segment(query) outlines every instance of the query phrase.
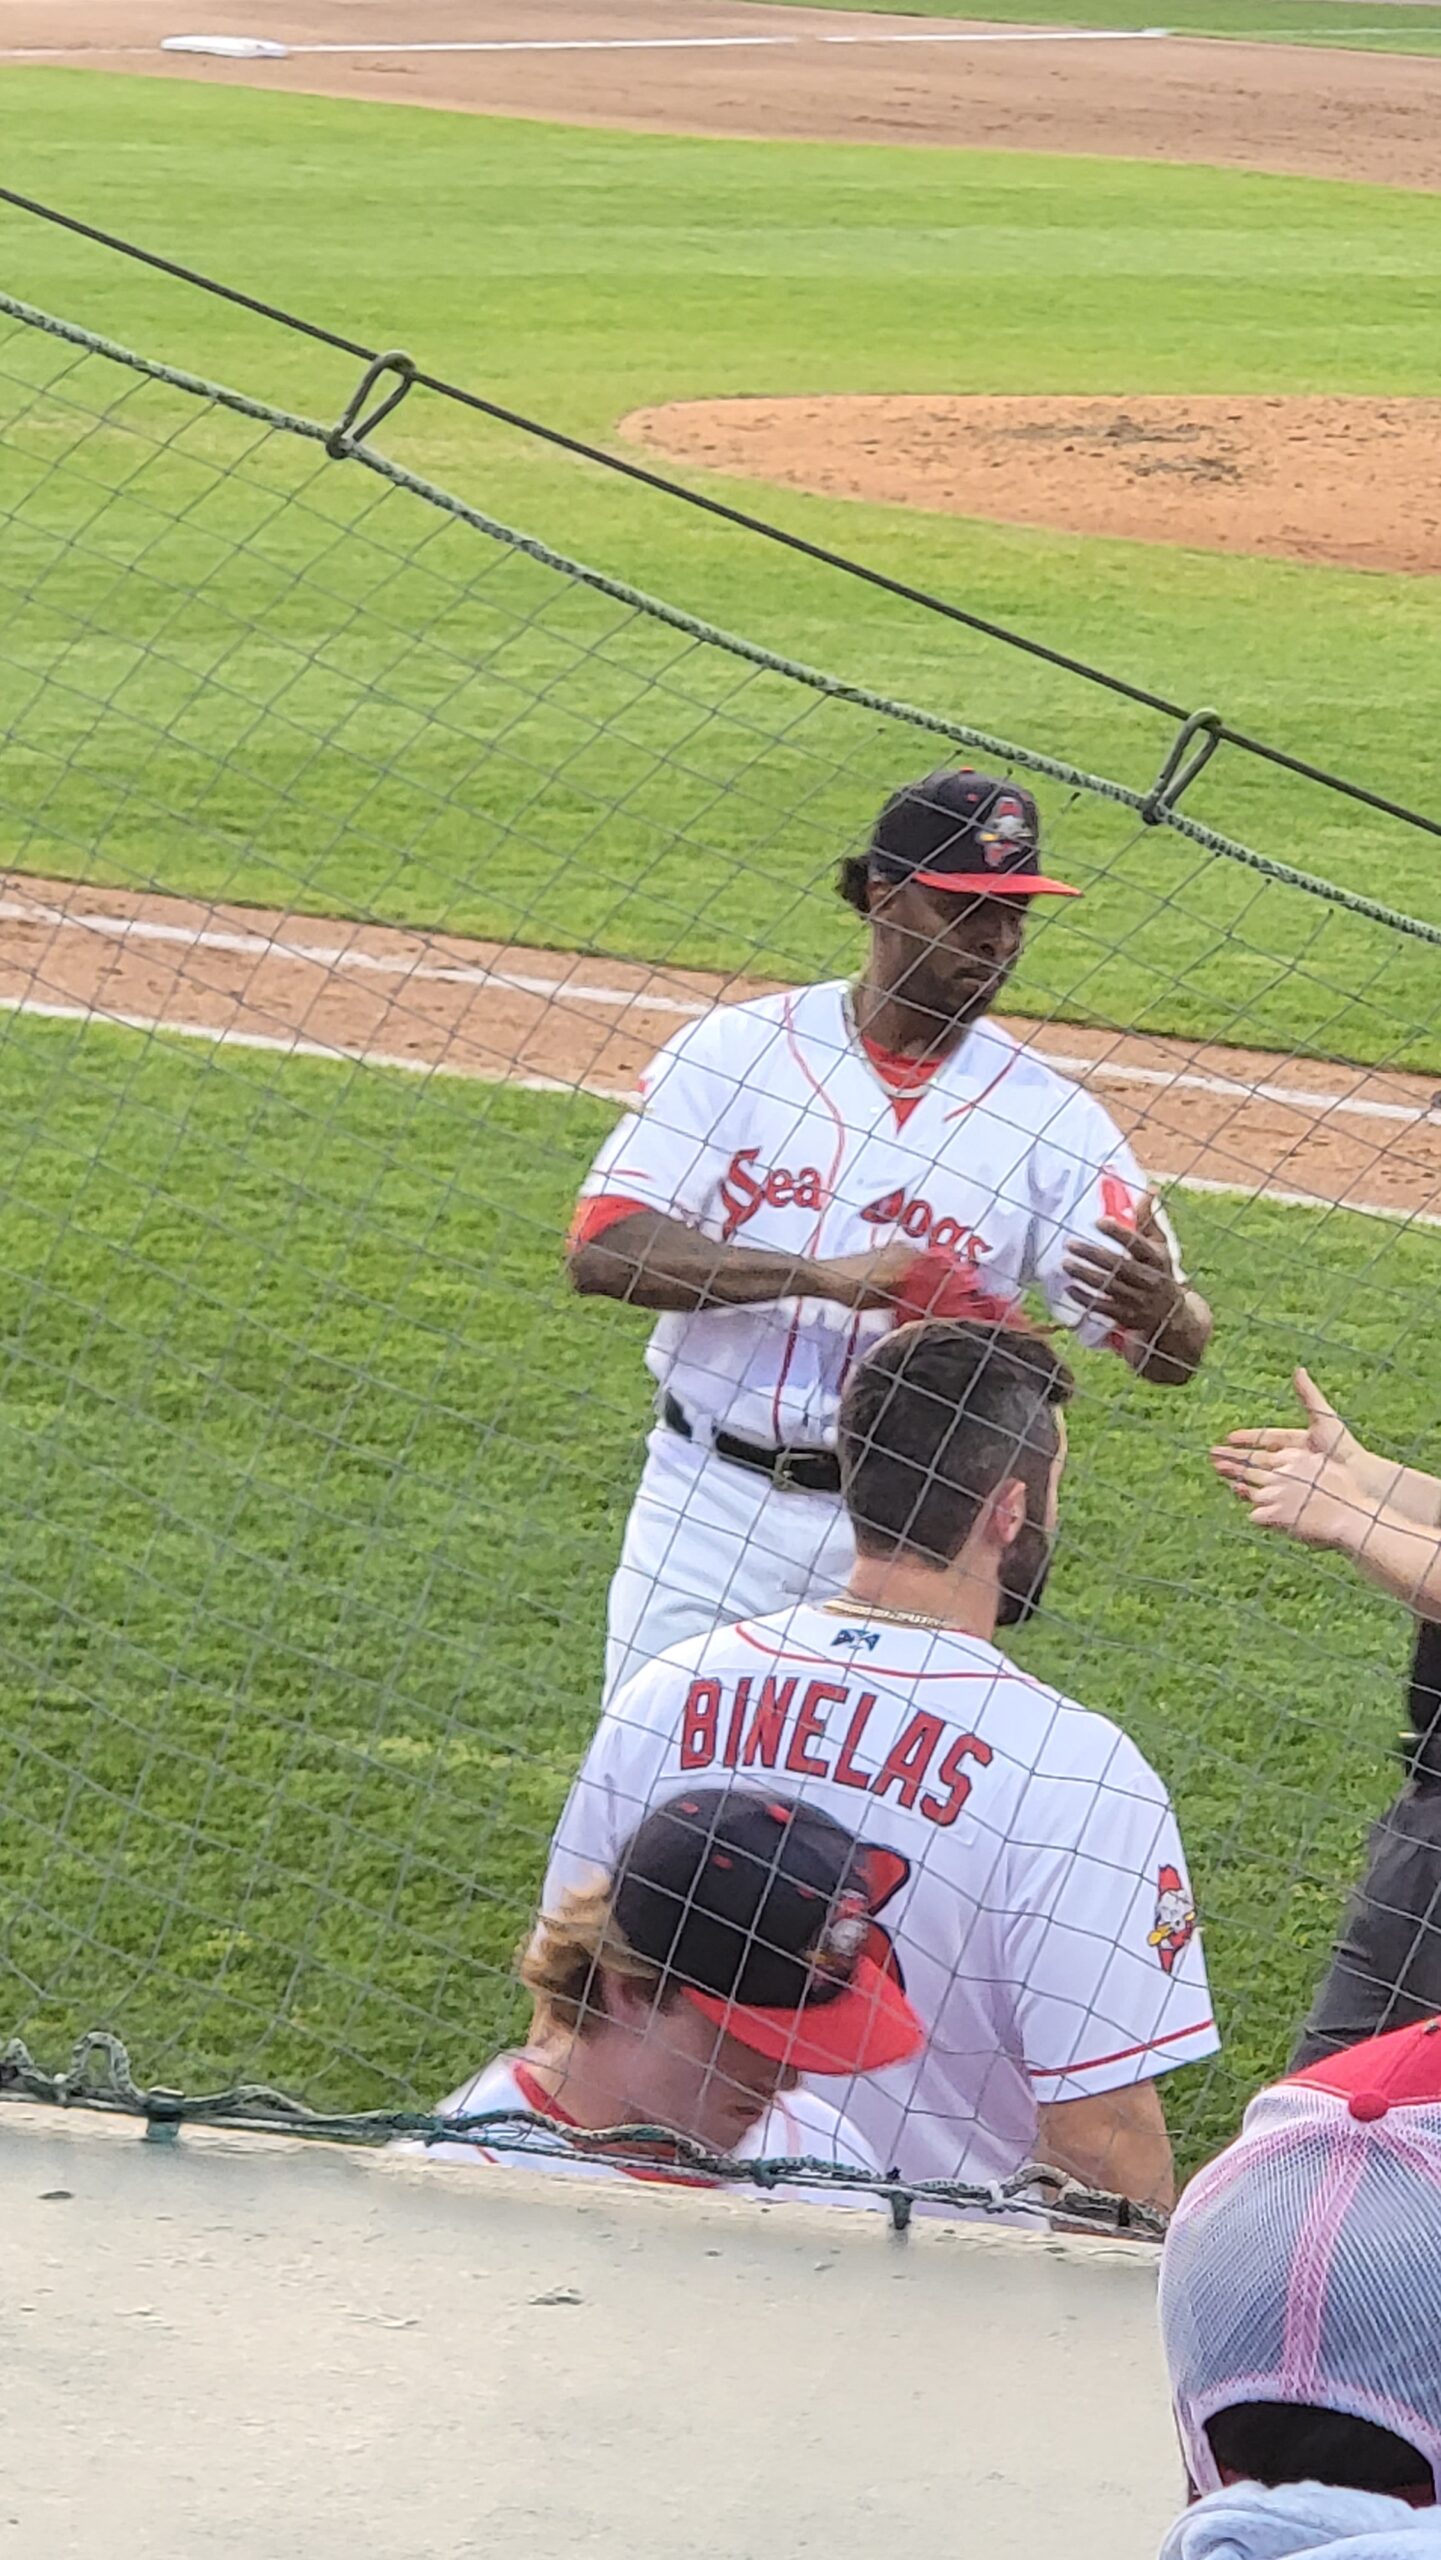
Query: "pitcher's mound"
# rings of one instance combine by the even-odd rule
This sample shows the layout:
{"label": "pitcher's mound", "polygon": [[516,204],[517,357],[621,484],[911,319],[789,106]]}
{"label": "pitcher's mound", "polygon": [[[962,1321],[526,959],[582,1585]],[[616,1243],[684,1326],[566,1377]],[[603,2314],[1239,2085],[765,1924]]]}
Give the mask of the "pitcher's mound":
{"label": "pitcher's mound", "polygon": [[630,415],[621,432],[675,461],[756,477],[822,494],[901,504],[1071,532],[1409,573],[1441,573],[1441,399],[1254,397],[922,397],[882,395],[676,403]]}

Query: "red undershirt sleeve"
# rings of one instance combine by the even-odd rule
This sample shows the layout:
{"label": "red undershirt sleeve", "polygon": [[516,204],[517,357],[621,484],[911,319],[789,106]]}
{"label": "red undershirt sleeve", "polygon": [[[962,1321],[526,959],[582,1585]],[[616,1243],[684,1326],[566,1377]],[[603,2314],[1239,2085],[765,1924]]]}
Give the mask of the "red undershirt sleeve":
{"label": "red undershirt sleeve", "polygon": [[647,1213],[647,1203],[618,1194],[603,1194],[581,1200],[577,1203],[567,1238],[567,1251],[572,1253],[593,1242],[611,1227],[634,1215]]}

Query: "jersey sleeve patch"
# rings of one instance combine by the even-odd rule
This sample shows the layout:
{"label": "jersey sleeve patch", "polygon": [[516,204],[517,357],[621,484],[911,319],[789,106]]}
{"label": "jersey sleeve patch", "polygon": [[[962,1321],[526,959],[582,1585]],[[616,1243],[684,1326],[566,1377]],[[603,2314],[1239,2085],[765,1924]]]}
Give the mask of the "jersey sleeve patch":
{"label": "jersey sleeve patch", "polygon": [[1154,1923],[1147,1936],[1147,1943],[1154,1953],[1164,1973],[1170,1975],[1195,1934],[1197,1915],[1191,1891],[1181,1871],[1174,1865],[1164,1863],[1159,1867]]}
{"label": "jersey sleeve patch", "polygon": [[1027,2065],[1038,2098],[1049,2104],[1092,2095],[1153,2077],[1215,2050],[1218,2043],[1197,1915],[1175,1815],[1163,1787],[1133,1745],[1117,1734],[1089,1804],[1073,1834],[1029,1858],[1007,1937]]}

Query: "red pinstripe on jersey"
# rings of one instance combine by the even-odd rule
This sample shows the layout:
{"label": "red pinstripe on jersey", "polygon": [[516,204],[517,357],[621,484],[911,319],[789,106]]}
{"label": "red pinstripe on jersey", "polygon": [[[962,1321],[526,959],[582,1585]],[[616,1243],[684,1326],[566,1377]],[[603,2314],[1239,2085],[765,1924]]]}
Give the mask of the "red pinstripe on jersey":
{"label": "red pinstripe on jersey", "polygon": [[[792,1000],[787,998],[782,1016],[789,1052],[808,1085],[830,1113],[837,1132],[835,1148],[824,1181],[822,1206],[806,1250],[810,1256],[817,1253],[825,1216],[845,1154],[848,1134],[842,1115],[830,1095],[813,1074],[795,1035]],[[778,1444],[782,1437],[781,1400],[791,1367],[802,1320],[802,1302],[798,1302],[793,1315],[772,1398],[773,1431]]]}

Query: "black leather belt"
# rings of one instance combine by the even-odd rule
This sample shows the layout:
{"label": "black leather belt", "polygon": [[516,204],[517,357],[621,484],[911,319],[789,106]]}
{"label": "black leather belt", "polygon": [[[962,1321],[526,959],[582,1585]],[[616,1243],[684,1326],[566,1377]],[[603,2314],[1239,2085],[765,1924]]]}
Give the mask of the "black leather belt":
{"label": "black leather belt", "polygon": [[[750,1442],[725,1431],[716,1431],[710,1444],[718,1457],[767,1477],[778,1490],[837,1495],[840,1491],[839,1461],[833,1452],[809,1448],[770,1447]],[[694,1429],[679,1402],[667,1392],[662,1400],[662,1418],[666,1426],[687,1440],[695,1439]]]}

